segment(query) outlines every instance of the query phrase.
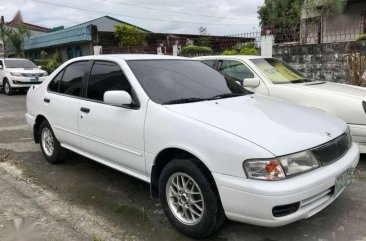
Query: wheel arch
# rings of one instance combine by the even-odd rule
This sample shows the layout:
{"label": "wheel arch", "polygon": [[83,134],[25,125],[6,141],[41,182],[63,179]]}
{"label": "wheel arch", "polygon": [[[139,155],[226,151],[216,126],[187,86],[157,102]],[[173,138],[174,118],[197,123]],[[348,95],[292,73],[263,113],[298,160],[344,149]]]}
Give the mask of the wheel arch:
{"label": "wheel arch", "polygon": [[200,167],[201,171],[205,172],[210,179],[213,183],[216,188],[218,194],[217,186],[213,176],[210,170],[204,162],[199,158],[195,155],[190,152],[180,148],[171,147],[163,150],[159,152],[154,161],[151,172],[151,178],[150,183],[151,193],[152,197],[157,198],[159,197],[159,181],[160,175],[163,169],[167,164],[173,160],[178,159],[185,159],[192,158],[195,163]]}
{"label": "wheel arch", "polygon": [[38,144],[40,141],[39,132],[39,128],[42,122],[44,121],[48,121],[46,117],[45,116],[40,114],[41,115],[37,115],[33,128],[34,141]]}

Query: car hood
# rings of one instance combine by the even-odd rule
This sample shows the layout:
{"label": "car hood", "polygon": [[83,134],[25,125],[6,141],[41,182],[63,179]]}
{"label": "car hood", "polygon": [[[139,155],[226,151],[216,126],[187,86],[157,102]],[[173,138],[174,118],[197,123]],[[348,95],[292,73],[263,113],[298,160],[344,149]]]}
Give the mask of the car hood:
{"label": "car hood", "polygon": [[354,97],[358,97],[362,99],[366,99],[366,88],[362,87],[336,83],[320,81],[316,81],[316,82],[297,84],[286,84],[287,86],[296,88],[300,88],[315,91],[319,91],[331,93],[338,95]]}
{"label": "car hood", "polygon": [[343,133],[346,129],[346,125],[343,121],[324,112],[305,107],[295,105],[271,98],[258,95],[247,95],[249,96],[238,97],[209,101],[171,105],[164,105],[170,110],[238,136],[256,144],[271,152],[276,156],[280,156],[312,148],[327,142]]}
{"label": "car hood", "polygon": [[36,74],[41,73],[47,72],[46,71],[38,69],[39,68],[8,68],[7,70],[10,72],[25,73],[29,73],[34,74],[32,73]]}

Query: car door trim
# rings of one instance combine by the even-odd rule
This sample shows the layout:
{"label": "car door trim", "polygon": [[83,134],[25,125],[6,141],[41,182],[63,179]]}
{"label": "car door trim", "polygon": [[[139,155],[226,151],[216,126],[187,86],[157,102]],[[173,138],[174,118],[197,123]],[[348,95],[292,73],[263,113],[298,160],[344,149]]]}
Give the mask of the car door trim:
{"label": "car door trim", "polygon": [[93,141],[109,146],[114,148],[117,149],[133,154],[137,156],[143,156],[143,154],[139,152],[132,150],[126,147],[123,147],[117,144],[111,143],[99,138],[90,136],[83,133],[79,133],[79,136],[87,139]]}
{"label": "car door trim", "polygon": [[137,172],[130,169],[126,167],[114,162],[110,160],[106,160],[98,156],[96,156],[88,152],[86,152],[75,147],[61,142],[61,146],[74,152],[91,159],[102,164],[110,167],[117,170],[129,175],[137,178],[148,183],[150,183],[150,178],[142,173]]}

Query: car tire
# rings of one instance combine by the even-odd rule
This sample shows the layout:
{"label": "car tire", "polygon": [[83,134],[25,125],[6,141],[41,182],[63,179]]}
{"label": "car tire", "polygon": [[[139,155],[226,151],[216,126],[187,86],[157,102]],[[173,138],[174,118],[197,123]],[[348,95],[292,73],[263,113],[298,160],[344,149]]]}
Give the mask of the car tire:
{"label": "car tire", "polygon": [[209,176],[209,173],[200,166],[195,159],[175,159],[167,164],[163,169],[159,179],[159,196],[165,213],[169,220],[176,229],[182,233],[192,238],[203,238],[209,236],[223,224],[226,218],[225,217],[218,192],[215,185]]}
{"label": "car tire", "polygon": [[8,80],[6,78],[4,81],[4,91],[6,95],[10,95],[14,94],[14,90],[11,86]]}
{"label": "car tire", "polygon": [[65,160],[64,159],[66,155],[66,150],[62,147],[61,146],[59,142],[56,138],[52,129],[50,125],[47,121],[43,121],[40,125],[39,132],[40,147],[45,158],[48,162],[52,164],[56,164],[61,162]]}

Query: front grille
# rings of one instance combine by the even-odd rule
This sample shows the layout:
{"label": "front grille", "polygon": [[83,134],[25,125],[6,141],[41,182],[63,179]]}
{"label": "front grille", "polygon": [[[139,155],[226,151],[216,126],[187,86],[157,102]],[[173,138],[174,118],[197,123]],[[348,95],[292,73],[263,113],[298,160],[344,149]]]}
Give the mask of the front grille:
{"label": "front grille", "polygon": [[321,146],[315,148],[311,150],[314,155],[322,166],[325,166],[330,164],[336,161],[342,157],[347,151],[349,149],[350,145],[348,137],[346,133],[345,133],[340,136],[329,142]]}
{"label": "front grille", "polygon": [[43,73],[22,73],[22,76],[25,77],[42,77],[43,75]]}

